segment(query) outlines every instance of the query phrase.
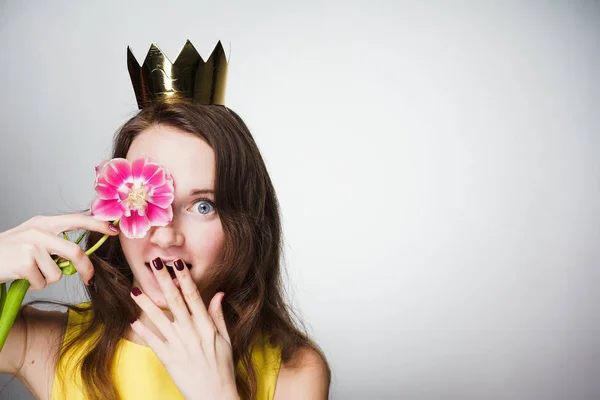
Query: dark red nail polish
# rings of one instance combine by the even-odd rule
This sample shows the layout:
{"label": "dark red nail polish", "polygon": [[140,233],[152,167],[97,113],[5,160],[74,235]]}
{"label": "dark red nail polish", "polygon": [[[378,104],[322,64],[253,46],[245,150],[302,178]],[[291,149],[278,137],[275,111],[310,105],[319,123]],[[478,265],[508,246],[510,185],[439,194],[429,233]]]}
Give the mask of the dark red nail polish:
{"label": "dark red nail polish", "polygon": [[91,286],[95,283],[94,282],[95,277],[93,276],[88,282],[87,286]]}
{"label": "dark red nail polish", "polygon": [[138,319],[135,317],[131,317],[130,322],[132,324]]}
{"label": "dark red nail polish", "polygon": [[185,267],[185,265],[182,260],[179,259],[175,261],[174,264],[177,270],[182,271]]}
{"label": "dark red nail polish", "polygon": [[131,291],[134,296],[138,296],[142,293],[140,289],[137,287],[133,287]]}
{"label": "dark red nail polish", "polygon": [[164,266],[162,259],[159,257],[158,257],[153,260],[152,261],[153,265],[157,270],[161,270]]}

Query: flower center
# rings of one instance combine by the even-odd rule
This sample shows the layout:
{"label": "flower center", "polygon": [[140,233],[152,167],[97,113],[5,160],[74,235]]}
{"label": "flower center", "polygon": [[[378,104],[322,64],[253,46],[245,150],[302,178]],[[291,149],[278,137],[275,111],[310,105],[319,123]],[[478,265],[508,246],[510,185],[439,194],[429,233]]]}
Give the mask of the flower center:
{"label": "flower center", "polygon": [[146,199],[147,191],[143,186],[139,187],[132,187],[128,197],[125,201],[128,203],[131,209],[138,210],[146,207],[147,203],[145,199]]}

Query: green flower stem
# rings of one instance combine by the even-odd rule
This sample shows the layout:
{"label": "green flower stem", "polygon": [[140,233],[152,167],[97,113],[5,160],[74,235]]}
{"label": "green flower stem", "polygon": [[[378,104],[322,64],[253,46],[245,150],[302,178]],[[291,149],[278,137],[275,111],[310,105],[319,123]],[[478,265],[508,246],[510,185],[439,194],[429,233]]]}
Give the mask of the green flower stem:
{"label": "green flower stem", "polygon": [[30,285],[29,281],[24,279],[20,279],[12,282],[8,290],[8,292],[3,302],[3,308],[0,320],[0,350],[1,352],[7,339],[23,300]]}
{"label": "green flower stem", "polygon": [[[25,279],[17,279],[12,282],[7,293],[6,290],[6,282],[0,283],[0,352],[1,352],[10,332],[25,296],[30,286],[30,282]],[[67,260],[57,264],[64,275],[72,275],[77,272],[71,261]],[[107,239],[110,236],[106,233],[96,244],[84,253],[88,256],[97,250]],[[77,245],[83,239],[84,233],[75,242]],[[118,219],[111,223],[116,226],[120,220]],[[67,235],[63,232],[63,239],[69,240]],[[60,258],[57,257],[55,260],[56,263]]]}
{"label": "green flower stem", "polygon": [[0,319],[2,314],[7,294],[6,283],[6,282],[4,282],[0,284]]}

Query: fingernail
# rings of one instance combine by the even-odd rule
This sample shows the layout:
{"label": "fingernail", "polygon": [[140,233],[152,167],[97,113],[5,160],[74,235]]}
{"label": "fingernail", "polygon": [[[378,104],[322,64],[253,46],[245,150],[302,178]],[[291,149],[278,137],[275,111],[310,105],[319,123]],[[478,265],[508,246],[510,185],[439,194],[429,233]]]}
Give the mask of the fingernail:
{"label": "fingernail", "polygon": [[142,293],[140,289],[137,287],[133,287],[131,291],[134,296],[138,296]]}
{"label": "fingernail", "polygon": [[92,286],[94,282],[95,276],[94,276],[88,281],[87,286]]}
{"label": "fingernail", "polygon": [[163,262],[160,257],[158,257],[153,260],[152,259],[153,266],[154,264],[155,269],[160,270],[162,269],[164,265]]}
{"label": "fingernail", "polygon": [[131,317],[130,322],[132,324],[138,319],[135,317]]}
{"label": "fingernail", "polygon": [[120,232],[118,227],[114,225],[111,222],[109,225],[109,229],[114,232]]}
{"label": "fingernail", "polygon": [[185,267],[184,262],[179,259],[175,261],[174,264],[177,270],[182,271]]}

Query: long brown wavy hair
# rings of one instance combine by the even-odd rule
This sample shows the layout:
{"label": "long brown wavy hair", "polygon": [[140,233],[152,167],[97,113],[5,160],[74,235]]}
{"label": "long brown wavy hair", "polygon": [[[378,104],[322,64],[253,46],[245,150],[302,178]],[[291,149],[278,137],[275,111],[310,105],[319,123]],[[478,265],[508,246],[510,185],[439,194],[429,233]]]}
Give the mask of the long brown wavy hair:
{"label": "long brown wavy hair", "polygon": [[[211,286],[227,293],[222,306],[231,341],[235,366],[241,364],[245,374],[236,369],[236,383],[241,399],[255,399],[257,390],[257,375],[252,362],[251,353],[253,342],[260,332],[264,332],[266,340],[273,346],[281,346],[282,363],[290,362],[295,352],[302,347],[315,350],[321,358],[329,381],[330,371],[326,358],[316,343],[310,339],[300,319],[287,302],[282,277],[282,234],[278,200],[263,159],[247,126],[235,112],[224,106],[194,104],[180,101],[158,103],[141,111],[125,123],[115,135],[112,157],[125,157],[134,139],[147,129],[158,124],[177,128],[195,135],[208,143],[214,151],[216,160],[215,203],[225,236],[222,252],[211,269]],[[80,372],[86,395],[90,400],[119,399],[110,371],[117,345],[130,328],[129,322],[132,316],[139,316],[140,309],[130,297],[133,275],[123,253],[118,236],[109,238],[90,258],[95,269],[95,289],[85,286],[92,311],[84,329],[70,341],[66,340],[57,365],[70,353],[85,346],[84,353],[76,370]],[[103,234],[87,231],[85,243],[95,244]],[[59,303],[75,312],[84,313],[90,309]]]}

